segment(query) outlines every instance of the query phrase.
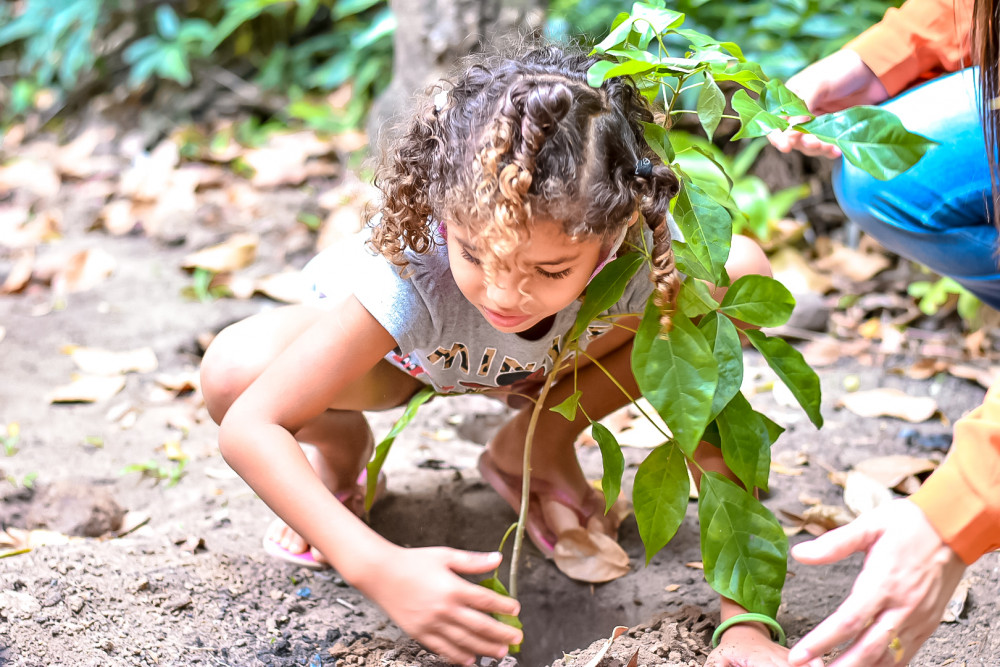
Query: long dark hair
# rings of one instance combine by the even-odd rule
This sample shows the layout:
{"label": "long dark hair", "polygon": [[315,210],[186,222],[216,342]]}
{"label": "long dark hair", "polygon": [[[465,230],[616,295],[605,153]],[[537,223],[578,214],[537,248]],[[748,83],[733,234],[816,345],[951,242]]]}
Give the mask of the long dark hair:
{"label": "long dark hair", "polygon": [[1000,107],[1000,26],[1000,3],[996,0],[974,0],[973,23],[971,32],[974,58],[979,66],[979,106],[987,150],[987,156],[991,174],[994,221],[1000,227],[1000,207],[997,202],[1000,197]]}

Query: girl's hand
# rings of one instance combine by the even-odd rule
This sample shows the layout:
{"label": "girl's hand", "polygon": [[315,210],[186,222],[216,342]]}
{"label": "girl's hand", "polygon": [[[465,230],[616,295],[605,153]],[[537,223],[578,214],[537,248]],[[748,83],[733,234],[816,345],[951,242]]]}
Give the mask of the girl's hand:
{"label": "girl's hand", "polygon": [[520,604],[515,600],[463,579],[459,574],[482,574],[495,570],[503,557],[498,553],[478,553],[445,548],[405,548],[393,547],[385,557],[372,562],[367,575],[357,580],[355,585],[385,610],[395,623],[409,635],[428,649],[454,663],[470,665],[478,655],[500,658],[506,655],[510,644],[519,644],[523,637],[522,632],[491,617],[491,613],[514,615],[519,614]]}
{"label": "girl's hand", "polygon": [[[882,83],[854,51],[847,49],[842,49],[814,63],[789,79],[786,86],[801,98],[811,112],[818,115],[842,110],[853,106],[878,104],[888,99],[888,94]],[[782,152],[797,150],[809,155],[831,158],[840,157],[841,152],[836,146],[821,141],[812,135],[789,129],[782,132],[772,132],[768,137],[769,141]],[[788,120],[794,124],[805,122],[809,117],[793,117]]]}
{"label": "girl's hand", "polygon": [[767,629],[761,624],[740,624],[729,628],[722,636],[719,646],[710,653],[704,667],[788,667],[788,649],[772,641]]}
{"label": "girl's hand", "polygon": [[834,613],[807,635],[792,649],[789,659],[792,666],[821,667],[819,657],[846,641],[851,644],[829,667],[889,667],[906,664],[938,626],[945,608],[965,569],[965,564],[941,539],[918,506],[907,500],[897,500],[864,514],[852,523],[792,549],[792,555],[802,563],[825,564],[838,561],[855,552],[865,552],[867,556],[850,594]]}

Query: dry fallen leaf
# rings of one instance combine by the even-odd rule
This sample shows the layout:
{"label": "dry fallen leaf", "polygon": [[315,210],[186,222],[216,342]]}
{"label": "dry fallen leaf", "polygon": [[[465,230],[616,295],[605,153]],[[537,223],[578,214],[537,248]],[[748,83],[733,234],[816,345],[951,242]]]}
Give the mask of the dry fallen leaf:
{"label": "dry fallen leaf", "polygon": [[827,336],[806,343],[801,349],[804,359],[813,367],[823,367],[832,365],[840,359],[846,357],[853,357],[870,348],[871,342],[862,338],[849,341],[844,341]]}
{"label": "dry fallen leaf", "polygon": [[614,641],[615,640],[629,630],[626,626],[616,626],[613,630],[611,637],[607,639],[602,647],[584,667],[597,667],[601,662]]}
{"label": "dry fallen leaf", "polygon": [[907,478],[935,470],[938,464],[932,460],[905,455],[890,455],[867,459],[855,465],[853,469],[863,473],[889,489],[894,488]]}
{"label": "dry fallen leaf", "polygon": [[945,608],[942,618],[942,622],[949,623],[957,622],[960,618],[964,610],[969,592],[973,582],[971,578],[966,577],[961,580]]}
{"label": "dry fallen leaf", "polygon": [[53,165],[40,160],[28,159],[21,159],[0,167],[0,192],[7,192],[15,190],[24,190],[42,199],[51,199],[57,195],[61,186],[61,181]]}
{"label": "dry fallen leaf", "polygon": [[1000,380],[1000,367],[996,366],[992,366],[988,368],[980,368],[968,365],[960,364],[947,365],[945,370],[950,374],[956,377],[977,382],[981,386],[988,389]]}
{"label": "dry fallen leaf", "polygon": [[794,294],[803,294],[809,292],[824,294],[832,289],[833,285],[829,276],[817,272],[806,260],[800,250],[786,246],[781,248],[769,257],[773,276],[789,289]]}
{"label": "dry fallen leaf", "polygon": [[58,294],[68,294],[86,291],[102,283],[113,273],[117,266],[117,262],[111,254],[97,247],[76,252],[69,256],[55,255],[46,257],[44,262],[39,261],[34,274],[36,279],[50,283],[54,292]]}
{"label": "dry fallen leaf", "polygon": [[33,271],[35,263],[35,251],[31,246],[18,251],[14,254],[13,265],[2,285],[0,285],[0,294],[11,294],[19,292],[25,288],[30,281]]}
{"label": "dry fallen leaf", "polygon": [[111,398],[124,388],[126,381],[125,376],[82,376],[74,379],[71,383],[54,389],[48,396],[48,402],[53,403],[81,403],[98,402]]}
{"label": "dry fallen leaf", "polygon": [[678,584],[670,584],[665,587],[665,591],[670,592],[675,592],[680,589],[681,586]]}
{"label": "dry fallen leaf", "polygon": [[25,530],[9,526],[5,531],[0,532],[0,558],[25,553],[37,547],[52,545],[63,545],[83,538],[74,538],[59,532],[47,530]]}
{"label": "dry fallen leaf", "polygon": [[623,576],[630,571],[629,557],[617,541],[603,533],[589,531],[583,528],[572,528],[561,533],[558,537],[555,545],[553,559],[557,567],[570,578],[591,583],[603,583]]}
{"label": "dry fallen leaf", "polygon": [[908,369],[905,371],[905,375],[913,379],[922,380],[929,379],[938,373],[948,370],[949,364],[939,359],[923,358],[910,365]]}
{"label": "dry fallen leaf", "polygon": [[819,259],[814,263],[817,269],[837,275],[845,276],[854,282],[863,282],[868,280],[891,265],[891,261],[884,255],[880,253],[866,253],[837,244],[829,255]]}
{"label": "dry fallen leaf", "polygon": [[786,533],[795,534],[803,530],[816,537],[847,524],[854,520],[855,516],[847,507],[821,504],[816,504],[809,507],[801,513],[797,514],[784,510],[779,511],[796,524],[792,527],[786,527]]}
{"label": "dry fallen leaf", "polygon": [[853,469],[847,475],[844,487],[844,501],[846,506],[857,515],[873,509],[892,500],[894,495],[885,485],[863,473]]}
{"label": "dry fallen leaf", "polygon": [[64,347],[63,352],[69,354],[76,365],[84,373],[95,375],[117,375],[132,372],[138,372],[143,373],[155,371],[158,365],[158,361],[152,348],[146,347],[129,351],[117,352],[96,348],[72,346]]}
{"label": "dry fallen leaf", "polygon": [[860,391],[841,397],[838,402],[838,406],[844,407],[854,414],[863,417],[893,416],[914,423],[922,422],[931,418],[937,411],[938,407],[936,402],[933,398],[911,396],[900,390],[892,388],[881,388],[872,390]]}
{"label": "dry fallen leaf", "polygon": [[247,233],[240,233],[232,236],[223,243],[200,250],[189,255],[182,261],[182,268],[189,269],[201,268],[214,273],[222,273],[231,272],[249,265],[254,261],[259,241],[259,237],[255,234]]}

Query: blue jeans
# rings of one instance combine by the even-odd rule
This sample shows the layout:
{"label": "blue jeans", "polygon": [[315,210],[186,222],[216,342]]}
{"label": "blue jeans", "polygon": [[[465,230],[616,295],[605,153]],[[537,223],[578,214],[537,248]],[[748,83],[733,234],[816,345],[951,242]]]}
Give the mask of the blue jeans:
{"label": "blue jeans", "polygon": [[992,307],[1000,309],[1000,266],[997,253],[998,233],[992,222],[992,201],[990,177],[981,123],[976,104],[976,68],[971,68],[935,79],[887,101],[882,106],[896,114],[908,129],[938,141],[913,168],[890,180],[880,182],[842,159],[834,171],[833,182],[837,199],[847,216],[891,251],[925,265],[936,273],[951,277]]}

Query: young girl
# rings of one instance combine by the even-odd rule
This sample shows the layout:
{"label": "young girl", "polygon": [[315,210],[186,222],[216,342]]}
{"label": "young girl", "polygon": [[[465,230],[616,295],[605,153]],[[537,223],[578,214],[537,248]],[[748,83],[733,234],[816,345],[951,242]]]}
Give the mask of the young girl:
{"label": "young girl", "polygon": [[[547,47],[514,59],[498,59],[471,67],[445,91],[423,102],[376,175],[383,198],[366,246],[347,258],[341,251],[323,253],[306,267],[318,296],[316,303],[264,312],[221,332],[203,359],[202,384],[211,415],[220,425],[220,450],[227,461],[280,518],[266,533],[268,552],[324,561],[380,606],[405,631],[429,649],[457,663],[471,664],[476,655],[502,657],[522,633],[491,618],[489,614],[517,614],[518,603],[459,577],[496,568],[501,556],[437,548],[404,548],[388,543],[358,519],[364,494],[361,473],[372,452],[373,438],[362,412],[401,406],[425,384],[441,392],[485,391],[510,400],[537,392],[573,323],[589,280],[622,248],[653,246],[653,277],[637,275],[610,314],[627,314],[616,327],[596,321],[582,340],[576,380],[587,416],[597,420],[625,404],[627,397],[590,358],[598,360],[633,397],[639,393],[629,367],[632,338],[647,299],[655,288],[663,305],[672,303],[680,282],[670,249],[669,202],[678,190],[678,179],[643,142],[641,121],[652,121],[652,114],[628,79],[610,79],[597,89],[588,86],[586,73],[595,60]],[[573,423],[544,408],[535,435],[529,535],[549,555],[558,533],[581,525],[617,537],[617,522],[604,516],[604,498],[586,482],[572,444],[589,421],[581,414]],[[528,402],[498,433],[479,462],[482,475],[515,507],[520,502],[521,457],[532,405]],[[743,624],[726,631],[715,659],[782,656],[762,624]],[[749,240],[735,237],[728,269],[731,277],[769,270],[763,253]],[[549,391],[546,408],[573,394],[573,373],[567,373]],[[719,451],[707,446],[703,467],[723,470]],[[723,619],[744,610],[723,600]],[[298,442],[312,444],[308,459]]]}

